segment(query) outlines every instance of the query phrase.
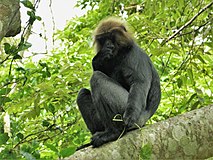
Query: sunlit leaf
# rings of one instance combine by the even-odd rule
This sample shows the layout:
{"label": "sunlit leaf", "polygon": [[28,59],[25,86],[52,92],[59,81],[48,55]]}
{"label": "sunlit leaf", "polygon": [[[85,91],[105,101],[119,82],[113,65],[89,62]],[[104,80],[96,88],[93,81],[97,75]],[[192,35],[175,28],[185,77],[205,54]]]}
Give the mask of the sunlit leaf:
{"label": "sunlit leaf", "polygon": [[196,59],[197,57],[202,63],[206,63],[204,60],[200,55],[196,55]]}
{"label": "sunlit leaf", "polygon": [[187,74],[190,79],[190,80],[192,84],[193,86],[195,82],[194,81],[192,69],[187,69]]}
{"label": "sunlit leaf", "polygon": [[[12,136],[1,145],[1,154],[0,159],[62,159],[73,154],[76,146],[90,142],[91,135],[88,130],[81,116],[76,104],[76,98],[81,88],[90,88],[90,79],[93,73],[92,66],[92,60],[95,54],[93,43],[93,32],[98,23],[104,18],[111,14],[112,8],[108,1],[91,1],[85,0],[77,2],[80,7],[91,8],[84,16],[76,17],[67,22],[66,27],[55,33],[53,38],[56,43],[51,50],[49,46],[44,41],[49,40],[44,31],[49,30],[45,24],[42,30],[36,31],[36,26],[33,25],[34,21],[43,19],[44,23],[43,14],[37,15],[37,1],[35,1],[35,6],[28,0],[21,0],[27,8],[27,13],[22,13],[29,15],[29,30],[24,30],[24,35],[20,42],[19,37],[6,39],[0,59],[0,107],[9,114]],[[133,38],[141,48],[145,50],[148,55],[152,55],[151,59],[161,79],[162,96],[160,105],[149,123],[153,123],[164,120],[168,118],[212,103],[212,88],[213,84],[212,75],[213,62],[212,53],[212,40],[211,13],[211,9],[207,9],[193,20],[193,22],[162,46],[162,42],[166,40],[189,21],[198,11],[210,2],[204,1],[186,1],[182,0],[178,1],[171,0],[165,1],[147,1],[137,0],[133,2],[129,1],[122,1],[123,8],[120,7],[121,3],[115,0],[114,6],[115,10],[113,16],[125,17],[128,22]],[[38,62],[34,60],[42,54],[39,53],[32,53],[28,50],[31,44],[27,42],[29,34],[42,38],[48,54]],[[148,144],[142,147],[139,158],[149,159],[152,150]],[[43,45],[35,50],[42,49]],[[33,39],[28,39],[34,44]],[[53,15],[53,19],[57,21]],[[21,60],[13,60],[22,58]]]}

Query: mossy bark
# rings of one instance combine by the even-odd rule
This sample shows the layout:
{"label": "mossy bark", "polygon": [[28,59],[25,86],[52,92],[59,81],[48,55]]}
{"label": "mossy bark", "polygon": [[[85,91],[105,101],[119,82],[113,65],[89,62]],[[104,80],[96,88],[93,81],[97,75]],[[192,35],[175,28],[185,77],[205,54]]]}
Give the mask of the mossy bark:
{"label": "mossy bark", "polygon": [[0,42],[4,36],[5,37],[14,36],[20,32],[21,28],[20,11],[20,4],[19,0],[0,0]]}
{"label": "mossy bark", "polygon": [[92,149],[94,148],[89,147],[76,152],[75,154],[65,160],[118,160],[122,160],[157,159],[205,159],[213,156],[213,105],[205,107],[189,112],[166,120],[155,124],[144,127],[140,130],[133,131],[129,133],[122,138],[114,142],[109,143],[102,146],[103,147]]}

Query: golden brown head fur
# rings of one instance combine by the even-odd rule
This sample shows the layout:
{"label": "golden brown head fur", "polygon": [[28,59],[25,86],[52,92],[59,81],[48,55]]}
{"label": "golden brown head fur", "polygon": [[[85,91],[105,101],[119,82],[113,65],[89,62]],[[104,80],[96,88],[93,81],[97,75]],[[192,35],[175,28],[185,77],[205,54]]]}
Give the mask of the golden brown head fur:
{"label": "golden brown head fur", "polygon": [[115,30],[119,30],[119,34],[116,34],[116,43],[117,43],[119,48],[132,46],[133,40],[133,39],[130,33],[129,32],[127,25],[126,26],[125,22],[118,18],[112,17],[102,20],[96,28],[94,34],[94,43],[96,47],[96,51],[98,52],[102,47],[98,42],[97,43],[96,36],[100,36],[101,34],[113,32],[111,31]]}

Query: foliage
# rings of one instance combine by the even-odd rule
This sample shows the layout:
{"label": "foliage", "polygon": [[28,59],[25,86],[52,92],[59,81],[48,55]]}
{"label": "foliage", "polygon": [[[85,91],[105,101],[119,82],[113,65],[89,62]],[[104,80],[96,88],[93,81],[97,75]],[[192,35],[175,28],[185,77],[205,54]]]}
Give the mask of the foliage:
{"label": "foliage", "polygon": [[[91,7],[88,11],[86,15],[72,19],[62,31],[58,31],[56,35],[57,40],[60,41],[60,47],[53,50],[51,55],[37,62],[33,62],[31,58],[23,58],[21,52],[28,49],[31,45],[25,40],[24,33],[19,43],[18,41],[13,44],[7,42],[2,45],[3,50],[1,54],[0,69],[0,109],[1,113],[0,130],[0,159],[13,159],[17,158],[34,159],[55,159],[68,156],[74,153],[76,147],[89,141],[89,134],[84,124],[76,107],[76,95],[80,88],[85,87],[89,87],[89,79],[92,73],[91,60],[94,55],[92,48],[92,31],[97,24],[102,18],[113,15],[125,17],[134,33],[135,39],[151,58],[158,71],[161,78],[162,92],[162,97],[161,104],[157,112],[150,121],[150,124],[212,103],[212,90],[213,83],[212,70],[213,66],[212,51],[212,38],[213,33],[212,24],[212,6],[210,6],[193,20],[192,23],[187,26],[174,37],[170,39],[168,38],[183,26],[204,7],[212,2],[208,0],[175,1],[171,0],[165,1],[147,0],[117,1],[112,2],[96,0],[80,0],[77,6],[82,8]],[[28,0],[22,2],[30,11],[28,12],[30,26],[36,20],[42,20],[36,14],[36,6],[30,4]],[[9,113],[10,127],[8,124],[6,118]],[[5,127],[11,128],[7,131]]]}

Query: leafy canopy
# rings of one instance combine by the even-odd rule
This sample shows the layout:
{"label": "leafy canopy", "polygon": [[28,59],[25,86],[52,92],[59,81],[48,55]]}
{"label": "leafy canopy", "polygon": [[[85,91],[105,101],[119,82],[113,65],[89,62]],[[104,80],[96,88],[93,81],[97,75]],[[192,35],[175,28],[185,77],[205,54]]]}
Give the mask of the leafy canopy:
{"label": "leafy canopy", "polygon": [[[1,131],[0,136],[0,159],[18,158],[33,159],[56,159],[69,156],[75,152],[76,147],[90,141],[90,135],[80,115],[75,103],[76,95],[80,88],[85,87],[89,88],[89,79],[92,73],[91,60],[94,55],[93,49],[92,34],[93,30],[99,21],[108,16],[120,16],[125,18],[128,22],[133,31],[137,42],[150,56],[161,78],[162,93],[162,98],[160,106],[157,112],[148,123],[153,123],[212,103],[212,89],[213,84],[212,69],[213,68],[212,49],[213,32],[212,25],[212,2],[209,0],[204,1],[200,0],[195,0],[187,1],[181,0],[177,1],[171,0],[166,1],[148,0],[117,1],[79,0],[77,7],[90,8],[85,16],[72,18],[63,31],[58,31],[55,36],[56,40],[60,41],[60,47],[54,49],[46,58],[42,59],[38,62],[33,62],[31,58],[23,58],[22,53],[31,46],[28,42],[24,33],[21,40],[14,40],[12,44],[8,39],[3,43],[0,58],[0,106],[1,116],[0,127]],[[29,21],[28,26],[32,25],[37,20],[43,20],[36,15],[36,10],[38,1],[33,5],[30,1],[25,0],[21,2],[28,8]],[[2,120],[9,116],[9,120]],[[8,131],[5,127],[9,127]]]}

